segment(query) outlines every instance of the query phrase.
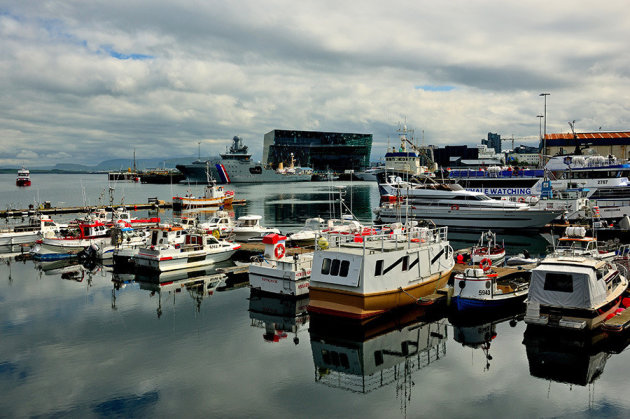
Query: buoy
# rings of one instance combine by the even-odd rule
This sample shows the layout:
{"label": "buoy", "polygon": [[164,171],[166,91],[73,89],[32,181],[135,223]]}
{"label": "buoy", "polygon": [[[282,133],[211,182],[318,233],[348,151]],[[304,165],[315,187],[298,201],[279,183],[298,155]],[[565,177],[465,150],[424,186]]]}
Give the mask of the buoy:
{"label": "buoy", "polygon": [[484,272],[488,271],[491,267],[492,266],[492,262],[491,259],[487,258],[485,258],[480,261],[479,266]]}
{"label": "buoy", "polygon": [[275,257],[279,259],[283,257],[285,254],[285,249],[284,245],[280,243],[281,244],[278,244],[274,251]]}

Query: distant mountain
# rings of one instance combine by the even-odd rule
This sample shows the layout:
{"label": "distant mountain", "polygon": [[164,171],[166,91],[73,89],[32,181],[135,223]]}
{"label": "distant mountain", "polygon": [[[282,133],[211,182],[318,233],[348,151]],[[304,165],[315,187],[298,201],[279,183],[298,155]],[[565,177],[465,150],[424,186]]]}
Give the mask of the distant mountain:
{"label": "distant mountain", "polygon": [[[113,171],[126,170],[133,167],[133,159],[112,159],[101,162],[94,166],[87,166],[78,164],[66,163],[58,163],[51,169],[56,170],[87,171]],[[145,170],[155,168],[174,168],[179,164],[189,164],[193,161],[199,159],[196,157],[176,157],[178,158],[156,159],[136,159],[136,168],[139,170]],[[202,159],[211,159],[219,157],[202,157]]]}
{"label": "distant mountain", "polygon": [[[91,172],[114,171],[126,170],[133,167],[133,159],[112,159],[101,162],[94,166],[90,166],[81,164],[69,163],[58,163],[51,167],[30,167],[31,171],[38,170],[48,171],[77,172]],[[164,158],[158,159],[136,159],[136,169],[143,170],[158,168],[170,168],[174,169],[178,164],[189,164],[199,158],[197,157],[189,157]],[[1,167],[0,172],[5,173],[11,173],[17,170],[17,167]],[[202,157],[201,160],[212,160],[219,159],[218,155],[210,157]]]}

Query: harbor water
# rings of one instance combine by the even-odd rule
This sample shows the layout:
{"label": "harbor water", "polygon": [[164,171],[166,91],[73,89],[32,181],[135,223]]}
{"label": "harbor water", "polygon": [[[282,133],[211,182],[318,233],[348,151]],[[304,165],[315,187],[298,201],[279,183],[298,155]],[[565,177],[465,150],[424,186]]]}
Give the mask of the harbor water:
{"label": "harbor water", "polygon": [[[630,401],[627,390],[630,362],[627,338],[607,339],[603,336],[548,335],[526,327],[519,312],[502,313],[486,319],[460,319],[444,312],[407,310],[364,327],[329,322],[306,314],[307,299],[293,300],[253,295],[243,277],[216,281],[214,268],[169,278],[169,282],[207,278],[193,287],[159,286],[150,278],[112,272],[111,267],[74,265],[67,262],[41,263],[4,253],[0,265],[0,417],[62,416],[79,417],[117,416],[254,417],[597,417],[613,418],[630,416]],[[54,206],[146,203],[149,197],[169,201],[173,195],[202,193],[202,185],[153,185],[129,183],[108,184],[106,175],[32,174],[32,187],[16,188],[14,175],[0,175],[1,207],[22,208],[48,201]],[[261,214],[263,224],[287,232],[299,230],[307,217],[339,215],[337,183],[305,183],[227,186],[247,204],[233,207],[234,215]],[[380,198],[375,183],[346,183],[345,203],[362,222],[369,222]],[[512,254],[526,248],[533,254],[543,253],[549,243],[544,236],[532,234],[498,235]],[[479,239],[479,233],[453,233],[448,235],[455,248],[469,246]],[[167,221],[174,216],[169,210],[157,214]],[[154,215],[139,210],[134,216]],[[69,220],[68,214],[53,219]]]}

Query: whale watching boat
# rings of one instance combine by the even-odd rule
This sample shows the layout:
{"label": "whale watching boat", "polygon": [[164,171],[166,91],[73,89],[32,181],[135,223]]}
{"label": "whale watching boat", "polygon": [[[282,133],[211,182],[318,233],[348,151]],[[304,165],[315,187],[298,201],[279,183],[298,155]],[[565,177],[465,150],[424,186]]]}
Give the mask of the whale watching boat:
{"label": "whale watching boat", "polygon": [[195,161],[191,164],[185,165],[179,165],[175,167],[184,174],[189,182],[196,182],[203,183],[207,182],[206,169],[210,170],[213,177],[221,183],[248,183],[281,182],[310,181],[312,177],[312,170],[308,168],[295,167],[293,157],[288,168],[284,169],[280,166],[277,170],[259,162],[251,160],[252,154],[248,152],[248,147],[244,145],[240,137],[234,136],[229,151],[220,154],[220,160]]}
{"label": "whale watching boat", "polygon": [[529,324],[560,328],[570,330],[591,330],[599,328],[606,319],[614,316],[621,304],[623,296],[628,288],[628,280],[613,263],[597,258],[585,256],[565,256],[552,254],[544,259],[532,272],[525,322]]}
{"label": "whale watching boat", "polygon": [[313,269],[311,275],[309,312],[311,312],[356,319],[366,319],[405,305],[431,302],[422,298],[433,294],[445,285],[454,266],[453,251],[448,242],[446,228],[431,229],[410,224],[407,228],[397,224],[391,233],[386,233],[363,236],[357,235],[329,235],[317,240],[313,260]]}
{"label": "whale watching boat", "polygon": [[558,210],[534,209],[525,203],[493,199],[480,192],[467,191],[457,184],[439,183],[430,178],[426,178],[421,181],[404,181],[400,177],[388,176],[384,173],[378,175],[382,205],[373,211],[381,223],[387,223],[418,219],[431,219],[436,225],[459,229],[534,229],[541,228],[563,213]]}
{"label": "whale watching boat", "polygon": [[133,260],[137,267],[161,272],[208,265],[228,260],[242,246],[219,239],[210,234],[189,232],[185,234],[183,244],[160,241],[168,237],[168,233],[159,228],[154,228],[152,232],[150,244],[146,247],[139,249]]}
{"label": "whale watching boat", "polygon": [[31,186],[30,171],[23,167],[17,171],[16,186]]}
{"label": "whale watching boat", "polygon": [[265,246],[264,254],[260,257],[255,257],[249,267],[249,281],[252,289],[263,292],[291,296],[302,296],[308,294],[309,281],[312,267],[313,253],[296,253],[289,258],[286,254],[286,249],[285,245],[287,237],[273,233],[265,236],[262,241]]}

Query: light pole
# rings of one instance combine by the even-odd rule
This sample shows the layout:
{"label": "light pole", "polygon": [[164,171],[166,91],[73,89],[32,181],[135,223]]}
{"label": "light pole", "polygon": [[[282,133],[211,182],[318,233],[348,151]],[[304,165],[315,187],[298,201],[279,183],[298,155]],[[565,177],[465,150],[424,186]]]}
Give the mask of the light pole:
{"label": "light pole", "polygon": [[547,153],[546,144],[546,97],[550,95],[550,93],[542,93],[538,95],[544,97],[544,127],[543,148],[543,162],[545,162],[546,157]]}
{"label": "light pole", "polygon": [[[537,117],[539,120],[539,141],[544,144],[542,136],[542,119],[544,116],[540,114],[538,114]],[[542,164],[543,161],[544,163],[544,147],[542,147],[542,158],[540,163],[538,164]]]}

